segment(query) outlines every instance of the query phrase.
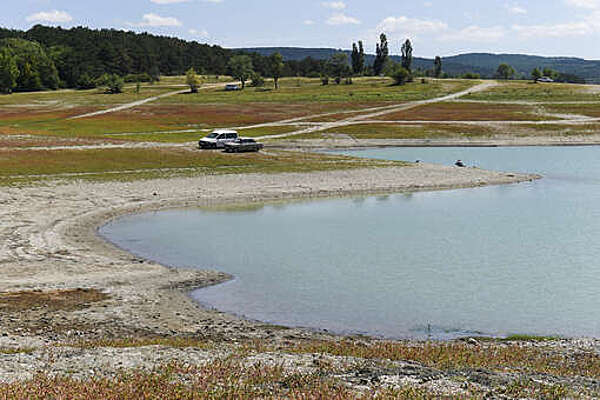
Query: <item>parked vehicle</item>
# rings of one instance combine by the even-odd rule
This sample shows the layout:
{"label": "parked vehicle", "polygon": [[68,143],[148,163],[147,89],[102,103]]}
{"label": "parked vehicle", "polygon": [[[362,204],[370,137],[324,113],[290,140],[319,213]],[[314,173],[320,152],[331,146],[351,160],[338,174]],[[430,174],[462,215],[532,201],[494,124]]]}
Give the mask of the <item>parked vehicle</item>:
{"label": "parked vehicle", "polygon": [[234,84],[228,84],[225,86],[225,90],[228,91],[237,91],[241,90],[239,86],[240,85]]}
{"label": "parked vehicle", "polygon": [[204,149],[211,149],[224,148],[226,143],[230,143],[238,139],[238,134],[235,130],[219,129],[214,131],[206,137],[199,141],[199,148]]}
{"label": "parked vehicle", "polygon": [[537,82],[547,83],[551,83],[555,81],[552,78],[545,76],[538,79],[537,78]]}
{"label": "parked vehicle", "polygon": [[249,138],[240,138],[236,140],[225,144],[225,152],[233,153],[248,152],[257,152],[263,149],[264,145],[255,141],[255,139]]}

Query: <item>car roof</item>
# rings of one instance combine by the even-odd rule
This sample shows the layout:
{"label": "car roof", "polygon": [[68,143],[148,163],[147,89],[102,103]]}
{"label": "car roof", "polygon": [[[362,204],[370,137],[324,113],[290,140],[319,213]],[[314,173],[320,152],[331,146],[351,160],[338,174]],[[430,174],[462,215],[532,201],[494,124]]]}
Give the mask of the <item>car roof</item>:
{"label": "car roof", "polygon": [[226,129],[216,129],[211,132],[212,133],[222,134],[225,133],[231,133],[238,134],[238,132],[234,130]]}

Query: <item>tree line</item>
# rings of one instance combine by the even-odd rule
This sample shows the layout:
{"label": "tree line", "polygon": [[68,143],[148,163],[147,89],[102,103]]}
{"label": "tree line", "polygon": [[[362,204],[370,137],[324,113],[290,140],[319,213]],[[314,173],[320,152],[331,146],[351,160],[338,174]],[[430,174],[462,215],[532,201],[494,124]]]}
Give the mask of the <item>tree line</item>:
{"label": "tree line", "polygon": [[[159,79],[160,75],[181,75],[192,69],[199,74],[230,75],[240,79],[243,87],[248,79],[259,86],[263,77],[272,77],[277,82],[279,78],[293,76],[320,77],[325,81],[332,79],[337,83],[351,83],[351,76],[384,74],[390,67],[387,39],[382,34],[382,41],[376,48],[378,56],[373,65],[367,65],[363,42],[354,43],[350,61],[345,54],[337,54],[328,60],[319,60],[308,57],[300,61],[290,60],[284,61],[280,54],[268,56],[225,49],[219,46],[186,41],[177,38],[107,29],[97,30],[81,27],[66,29],[36,25],[27,31],[0,29],[0,91],[4,92],[72,88],[88,89],[100,85],[107,86],[109,91],[118,92],[125,82],[154,81]],[[403,68],[411,67],[403,62]]]}
{"label": "tree line", "polygon": [[[420,76],[445,77],[441,57],[436,57],[430,70],[413,69],[412,64],[414,48],[410,40],[404,41],[399,48],[402,54],[400,63],[390,58],[390,45],[385,34],[381,34],[375,49],[376,56],[372,64],[368,64],[362,41],[353,44],[350,56],[342,52],[335,54],[328,60],[321,60],[308,57],[300,61],[284,60],[278,52],[269,56],[226,49],[219,46],[181,40],[177,38],[107,29],[97,30],[81,27],[66,29],[36,25],[27,31],[0,29],[0,91],[4,92],[72,88],[87,89],[103,85],[111,92],[119,92],[125,82],[150,82],[158,80],[161,75],[182,75],[192,69],[199,74],[230,75],[240,80],[243,87],[249,80],[254,87],[264,84],[263,76],[273,78],[277,89],[279,77],[301,76],[306,77],[320,77],[325,85],[332,79],[335,83],[352,83],[352,76],[390,76],[400,85]],[[514,77],[509,68],[499,72],[508,79]],[[465,77],[472,78],[478,77],[473,74]]]}

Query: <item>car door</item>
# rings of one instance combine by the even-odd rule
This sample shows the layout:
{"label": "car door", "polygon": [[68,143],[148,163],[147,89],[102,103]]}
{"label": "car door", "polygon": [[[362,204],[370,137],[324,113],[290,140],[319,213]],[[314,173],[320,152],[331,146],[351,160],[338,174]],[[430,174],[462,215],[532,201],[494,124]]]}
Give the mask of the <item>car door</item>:
{"label": "car door", "polygon": [[230,143],[234,142],[236,139],[236,137],[237,135],[233,133],[228,133],[227,136],[227,142]]}
{"label": "car door", "polygon": [[224,144],[226,140],[226,134],[220,134],[216,139],[216,146],[219,147],[224,147]]}

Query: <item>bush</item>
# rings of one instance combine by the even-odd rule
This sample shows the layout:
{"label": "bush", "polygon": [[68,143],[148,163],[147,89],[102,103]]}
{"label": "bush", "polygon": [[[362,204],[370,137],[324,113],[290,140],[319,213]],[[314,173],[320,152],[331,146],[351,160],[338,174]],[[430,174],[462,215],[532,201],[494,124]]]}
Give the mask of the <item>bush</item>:
{"label": "bush", "polygon": [[465,79],[480,79],[480,75],[481,74],[470,72],[462,75],[462,78]]}
{"label": "bush", "polygon": [[80,75],[77,81],[76,86],[77,84],[77,89],[82,90],[84,90],[93,89],[97,87],[96,81],[90,77],[87,73],[83,73],[85,74]]}
{"label": "bush", "polygon": [[322,85],[325,86],[329,85],[329,77],[325,75],[322,75],[321,78]]}
{"label": "bush", "polygon": [[123,78],[116,74],[104,74],[96,82],[98,86],[106,86],[106,93],[115,94],[122,93],[124,82]]}
{"label": "bush", "polygon": [[345,81],[345,84],[348,85],[352,85],[353,83],[352,77],[347,77]]}
{"label": "bush", "polygon": [[197,93],[199,87],[202,83],[196,72],[194,68],[190,68],[186,73],[186,83],[190,88],[190,92],[193,93]]}
{"label": "bush", "polygon": [[260,74],[256,73],[252,75],[251,86],[254,87],[262,87],[265,85],[265,81],[263,77]]}
{"label": "bush", "polygon": [[388,76],[394,79],[396,85],[403,85],[412,80],[410,72],[399,64],[396,64],[390,68],[388,72]]}

